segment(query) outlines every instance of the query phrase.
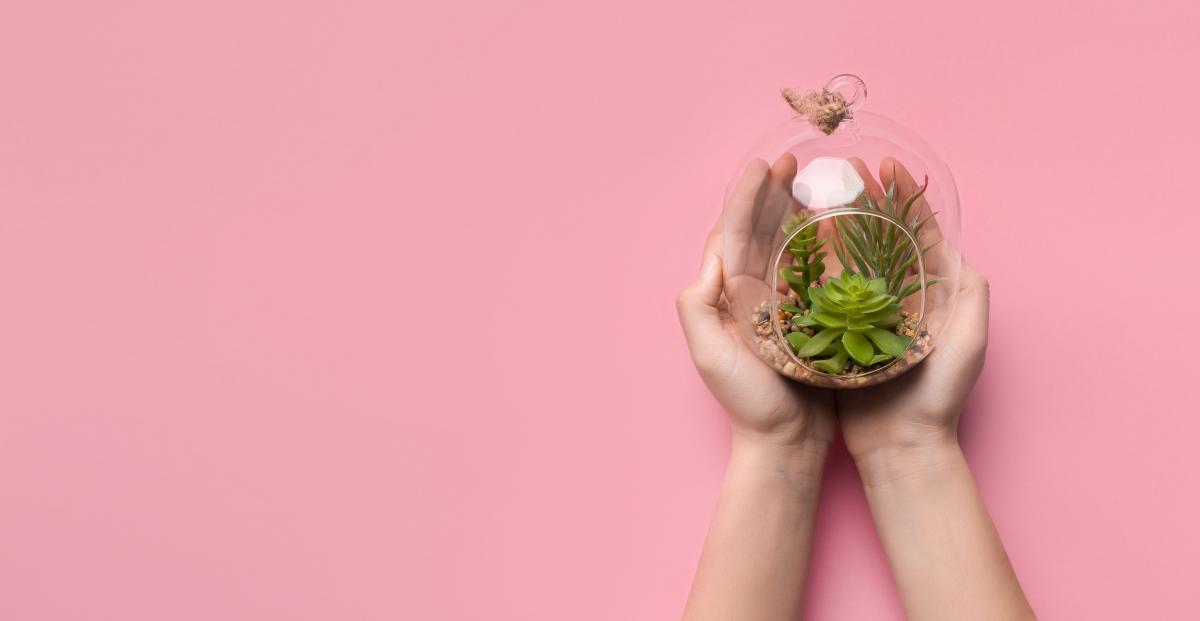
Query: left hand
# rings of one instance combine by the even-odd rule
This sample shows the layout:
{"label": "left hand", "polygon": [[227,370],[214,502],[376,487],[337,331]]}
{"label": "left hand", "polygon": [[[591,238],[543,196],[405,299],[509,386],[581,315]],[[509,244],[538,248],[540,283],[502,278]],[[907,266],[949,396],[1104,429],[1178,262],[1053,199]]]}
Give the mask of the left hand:
{"label": "left hand", "polygon": [[[827,447],[834,435],[833,398],[831,392],[798,384],[784,377],[756,356],[739,335],[721,293],[728,290],[728,282],[723,274],[723,233],[719,220],[708,237],[700,276],[678,295],[677,308],[694,364],[711,392],[728,412],[735,437],[782,446],[808,446]],[[751,162],[725,208],[758,214],[785,195],[790,201],[790,186],[796,170],[796,159],[786,154],[772,168],[759,159]],[[735,226],[733,235],[752,235],[751,231]],[[742,247],[755,241],[735,240],[731,247]]]}

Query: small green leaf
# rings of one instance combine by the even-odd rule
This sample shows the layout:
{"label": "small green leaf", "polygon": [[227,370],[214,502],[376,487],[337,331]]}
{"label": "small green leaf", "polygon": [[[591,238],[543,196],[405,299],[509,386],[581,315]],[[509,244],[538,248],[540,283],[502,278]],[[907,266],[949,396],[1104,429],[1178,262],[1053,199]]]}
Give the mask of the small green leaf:
{"label": "small green leaf", "polygon": [[837,299],[843,299],[849,294],[844,284],[854,275],[845,276],[841,279],[832,280],[825,285],[825,292],[832,297],[837,295]]}
{"label": "small green leaf", "polygon": [[797,351],[797,356],[809,358],[820,354],[839,336],[844,332],[844,328],[826,328],[810,339],[802,348]]}
{"label": "small green leaf", "polygon": [[838,242],[834,247],[835,253],[843,267],[843,273],[851,273],[853,268],[844,248],[844,244]]}
{"label": "small green leaf", "polygon": [[919,280],[911,283],[902,288],[898,296],[896,296],[900,299],[904,299],[920,290],[920,284]]}
{"label": "small green leaf", "polygon": [[797,267],[793,265],[788,265],[780,268],[780,274],[782,278],[790,284],[797,284],[801,282],[801,278],[795,272]]}
{"label": "small green leaf", "polygon": [[847,317],[845,323],[846,328],[850,330],[862,331],[876,326],[872,322],[868,321],[863,318]]}
{"label": "small green leaf", "polygon": [[823,287],[823,296],[824,304],[831,307],[840,306],[852,300],[853,296],[848,293],[839,292],[831,287]]}
{"label": "small green leaf", "polygon": [[895,326],[901,319],[897,311],[898,306],[891,306],[878,311],[874,312],[855,319],[860,323],[867,323],[876,327]]}
{"label": "small green leaf", "polygon": [[928,179],[926,178],[925,183],[910,197],[905,202],[901,210],[902,220],[906,222],[909,211],[915,202],[924,194],[928,187]]}
{"label": "small green leaf", "polygon": [[845,327],[847,322],[837,316],[821,312],[813,312],[811,315],[816,322],[823,326],[830,328]]}
{"label": "small green leaf", "polygon": [[847,353],[844,346],[839,343],[834,345],[835,353],[831,358],[813,361],[812,366],[821,371],[831,374],[839,374],[843,372],[847,358]]}
{"label": "small green leaf", "polygon": [[870,366],[891,360],[893,357],[889,355],[885,354],[877,354],[873,356],[868,366]]}
{"label": "small green leaf", "polygon": [[[885,293],[882,293],[862,301],[859,305],[859,309],[862,314],[874,313],[887,307],[895,302],[895,298]],[[876,279],[881,281],[883,279]]]}
{"label": "small green leaf", "polygon": [[874,354],[874,348],[871,343],[861,332],[849,331],[842,335],[842,342],[850,356],[862,366],[869,366],[871,360]]}
{"label": "small green leaf", "polygon": [[813,319],[811,315],[797,315],[792,318],[792,323],[801,327],[816,327],[820,325]]}
{"label": "small green leaf", "polygon": [[902,318],[897,312],[888,317],[874,322],[874,325],[878,327],[889,329],[893,328],[901,322]]}
{"label": "small green leaf", "polygon": [[842,372],[844,365],[844,361],[838,362],[836,358],[829,358],[814,361],[811,363],[813,367],[823,372],[830,374],[838,374]]}
{"label": "small green leaf", "polygon": [[919,232],[934,216],[933,212],[928,214],[917,219],[910,227],[914,232]]}
{"label": "small green leaf", "polygon": [[780,304],[780,309],[788,312],[794,314],[800,314],[804,310],[797,306],[791,304],[785,303]]}
{"label": "small green leaf", "polygon": [[848,226],[843,229],[844,233],[843,238],[849,241],[848,250],[858,258],[858,256],[865,256],[869,255],[866,242],[859,233],[849,231],[851,227]]}
{"label": "small green leaf", "polygon": [[810,337],[802,332],[791,332],[786,335],[786,339],[794,350],[798,350],[805,346],[809,342]]}
{"label": "small green leaf", "polygon": [[893,357],[898,357],[904,354],[909,345],[909,339],[883,329],[878,328],[874,328],[865,331],[866,336],[871,340],[880,351]]}
{"label": "small green leaf", "polygon": [[882,328],[890,330],[902,322],[903,318],[898,312],[892,312],[891,314],[883,317],[872,317],[872,322],[873,327]]}

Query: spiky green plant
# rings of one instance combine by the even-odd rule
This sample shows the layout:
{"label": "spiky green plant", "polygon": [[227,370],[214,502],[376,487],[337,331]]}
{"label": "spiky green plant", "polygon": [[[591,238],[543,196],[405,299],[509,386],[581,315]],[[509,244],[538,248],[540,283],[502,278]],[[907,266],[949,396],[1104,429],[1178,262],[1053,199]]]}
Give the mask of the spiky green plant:
{"label": "spiky green plant", "polygon": [[[889,184],[882,205],[876,203],[865,190],[853,206],[861,209],[879,212],[902,224],[904,230],[878,217],[861,214],[856,214],[835,218],[835,227],[838,233],[835,251],[845,270],[860,273],[869,279],[884,278],[887,293],[901,300],[921,289],[918,278],[908,282],[910,270],[918,259],[917,251],[905,230],[916,240],[933,215],[913,213],[913,206],[929,187],[927,177],[921,187],[901,203],[897,198],[895,183]],[[932,279],[925,284],[934,285],[936,280]],[[930,248],[920,248],[922,255]]]}
{"label": "spiky green plant", "polygon": [[864,368],[891,360],[902,355],[909,345],[909,339],[890,330],[901,322],[899,299],[888,292],[885,277],[868,278],[858,273],[844,272],[841,277],[831,279],[823,286],[810,289],[811,302],[809,312],[794,317],[792,321],[801,327],[814,329],[814,334],[810,336],[802,332],[791,332],[786,337],[799,357],[812,359],[811,364],[819,370],[833,374],[842,373],[848,357]]}
{"label": "spiky green plant", "polygon": [[[824,272],[825,268],[823,259],[828,253],[821,251],[827,240],[817,238],[817,228],[815,224],[808,226],[809,216],[808,211],[802,211],[783,226],[783,234],[789,238],[785,249],[793,256],[795,263],[780,267],[780,274],[806,307],[810,302],[809,290]],[[800,312],[800,308],[793,307],[785,309],[791,312]]]}

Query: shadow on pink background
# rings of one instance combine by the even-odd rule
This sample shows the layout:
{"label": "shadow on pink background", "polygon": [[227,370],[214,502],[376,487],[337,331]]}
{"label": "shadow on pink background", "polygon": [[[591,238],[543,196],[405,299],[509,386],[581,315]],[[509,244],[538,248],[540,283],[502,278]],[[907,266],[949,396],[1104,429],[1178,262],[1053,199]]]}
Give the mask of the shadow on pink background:
{"label": "shadow on pink background", "polygon": [[[700,246],[733,168],[753,139],[790,113],[776,93],[781,86],[814,86],[845,70],[867,79],[871,108],[920,132],[953,168],[963,200],[965,256],[992,279],[993,319],[988,365],[962,430],[967,454],[1030,599],[1045,619],[1195,619],[1200,423],[1195,402],[1199,120],[1195,108],[1199,10],[1190,2],[1146,3],[682,3],[106,2],[7,1],[0,6],[0,618],[7,620],[380,619],[594,620],[675,618],[682,607],[727,456],[727,423],[691,368],[674,318],[673,295],[697,270]],[[808,609],[813,620],[900,619],[898,604],[852,466],[839,452],[824,486]]]}

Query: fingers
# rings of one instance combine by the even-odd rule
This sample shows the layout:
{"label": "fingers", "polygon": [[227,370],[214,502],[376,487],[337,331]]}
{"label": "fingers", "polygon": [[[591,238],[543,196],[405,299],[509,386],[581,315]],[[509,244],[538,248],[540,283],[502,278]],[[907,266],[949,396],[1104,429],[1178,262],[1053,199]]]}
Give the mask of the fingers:
{"label": "fingers", "polygon": [[957,304],[950,326],[945,335],[945,341],[966,355],[981,354],[986,347],[988,329],[990,288],[987,280],[971,266],[964,262],[960,274]]}
{"label": "fingers", "polygon": [[870,172],[864,161],[860,158],[856,157],[852,157],[848,161],[858,174],[863,183],[869,196],[876,205],[881,205],[885,197],[885,193],[883,189]]}
{"label": "fingers", "polygon": [[[919,191],[921,187],[903,165],[891,157],[884,157],[880,165],[880,178],[885,187],[895,184],[895,192],[896,200],[899,206]],[[929,222],[922,231],[922,245],[930,246],[942,240],[942,236],[929,204],[925,197],[921,196],[913,204],[910,219],[929,218]]]}
{"label": "fingers", "polygon": [[[925,270],[933,277],[952,276],[954,269],[958,262],[956,254],[945,241],[937,220],[926,197],[923,195],[913,203],[908,222],[925,221],[918,240],[924,250]],[[885,185],[895,184],[895,197],[899,207],[907,200],[921,190],[921,186],[903,165],[893,158],[885,156],[880,165],[880,177]]]}
{"label": "fingers", "polygon": [[713,351],[719,338],[724,336],[718,306],[722,291],[722,262],[719,254],[713,252],[707,254],[698,278],[681,292],[677,299],[677,310],[686,339],[694,357],[699,357],[698,352]]}
{"label": "fingers", "polygon": [[792,153],[788,152],[781,155],[770,168],[772,183],[772,187],[781,187],[790,193],[791,188],[791,184],[797,172],[798,166],[798,161]]}
{"label": "fingers", "polygon": [[766,191],[766,182],[770,174],[770,169],[765,161],[755,158],[747,165],[746,169],[729,196],[723,216],[725,220],[724,237],[725,251],[723,255],[725,272],[731,275],[736,275],[751,272],[756,269],[755,260],[751,255],[751,242],[754,237],[754,230],[758,208]]}
{"label": "fingers", "polygon": [[701,261],[702,269],[709,256],[714,254],[723,256],[724,252],[722,245],[723,239],[722,222],[720,217],[714,223],[706,239]]}
{"label": "fingers", "polygon": [[781,229],[794,204],[791,189],[797,170],[797,159],[790,153],[784,153],[769,168],[764,160],[753,160],[731,194],[727,208],[727,218],[724,260],[725,273],[730,276],[747,275],[758,280],[765,279],[776,248],[781,240]]}
{"label": "fingers", "polygon": [[739,224],[745,225],[747,232],[753,223],[754,206],[770,173],[770,169],[765,161],[760,159],[755,159],[748,163],[746,168],[730,196],[728,209],[739,217],[734,220]]}
{"label": "fingers", "polygon": [[[759,219],[757,244],[764,248],[765,263],[762,278],[763,282],[770,282],[772,276],[770,266],[774,264],[775,253],[784,243],[784,226],[794,214],[796,202],[793,195],[792,188],[798,169],[797,157],[790,153],[784,153],[771,168],[771,176],[769,181],[762,214]],[[787,291],[787,283],[781,280],[778,284],[781,291]]]}
{"label": "fingers", "polygon": [[792,214],[795,202],[792,192],[792,187],[798,168],[797,158],[792,153],[784,153],[772,166],[763,208],[756,227],[759,242],[764,246],[769,261],[773,260],[772,252],[783,242],[783,226]]}

